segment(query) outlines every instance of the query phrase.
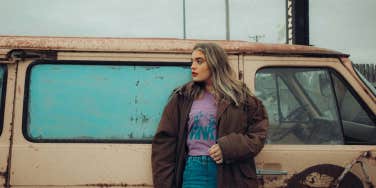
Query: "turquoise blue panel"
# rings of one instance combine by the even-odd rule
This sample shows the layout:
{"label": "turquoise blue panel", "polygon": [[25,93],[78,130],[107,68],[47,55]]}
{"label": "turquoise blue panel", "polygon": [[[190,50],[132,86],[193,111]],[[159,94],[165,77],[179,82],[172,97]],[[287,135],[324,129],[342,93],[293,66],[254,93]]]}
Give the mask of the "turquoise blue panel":
{"label": "turquoise blue panel", "polygon": [[154,135],[164,107],[173,89],[191,80],[190,68],[186,66],[138,66],[128,65],[120,66],[98,65],[71,65],[49,64],[40,64],[32,67],[30,75],[28,116],[27,133],[30,138],[39,140],[48,139],[80,139],[127,140],[131,139],[144,140],[150,140]]}
{"label": "turquoise blue panel", "polygon": [[[3,97],[3,89],[4,85],[3,85],[5,80],[3,79],[6,79],[4,75],[5,75],[5,71],[6,65],[0,65],[0,103],[1,105],[1,101],[5,100],[1,97]],[[1,122],[0,123],[0,135],[2,134],[3,124],[2,118],[0,118]],[[0,113],[3,113],[4,106],[0,106]],[[3,114],[1,114],[0,117],[3,117]]]}
{"label": "turquoise blue panel", "polygon": [[7,79],[3,76],[5,75],[5,70],[6,66],[4,65],[0,65],[0,101],[3,99],[1,99],[3,92],[2,94],[3,87],[4,79]]}

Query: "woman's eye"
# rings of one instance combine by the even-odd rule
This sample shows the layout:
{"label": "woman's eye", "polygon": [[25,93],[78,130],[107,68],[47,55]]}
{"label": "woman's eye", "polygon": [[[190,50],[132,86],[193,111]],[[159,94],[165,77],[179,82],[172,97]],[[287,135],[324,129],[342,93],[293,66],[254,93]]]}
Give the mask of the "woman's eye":
{"label": "woman's eye", "polygon": [[198,59],[197,62],[198,64],[202,64],[203,63],[202,59]]}

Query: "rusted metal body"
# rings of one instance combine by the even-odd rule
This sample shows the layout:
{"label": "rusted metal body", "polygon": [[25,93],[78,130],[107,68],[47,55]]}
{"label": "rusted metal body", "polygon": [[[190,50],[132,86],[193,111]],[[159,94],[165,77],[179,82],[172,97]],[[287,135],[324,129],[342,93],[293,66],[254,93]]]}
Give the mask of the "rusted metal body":
{"label": "rusted metal body", "polygon": [[[123,103],[122,108],[132,105],[141,105],[142,108],[130,110],[129,123],[122,126],[139,126],[135,122],[145,123],[154,120],[148,111],[141,109],[150,105],[149,97],[156,100],[165,80],[166,75],[152,74],[152,79],[145,81],[145,77],[156,67],[169,66],[189,66],[191,49],[197,42],[217,42],[229,53],[229,60],[239,79],[245,82],[252,91],[256,93],[256,75],[259,70],[272,67],[303,68],[329,68],[342,76],[371,115],[376,113],[376,97],[355,73],[347,54],[314,47],[293,45],[252,43],[240,41],[219,41],[164,39],[85,38],[51,37],[30,37],[0,36],[0,63],[6,71],[6,78],[4,105],[4,117],[2,131],[0,138],[0,184],[6,187],[152,187],[150,156],[151,152],[150,140],[139,142],[128,141],[135,138],[135,133],[123,140],[110,139],[104,141],[99,139],[91,140],[89,136],[98,136],[102,131],[91,132],[84,136],[65,140],[60,138],[48,140],[44,133],[28,139],[28,125],[36,120],[26,118],[36,112],[25,111],[26,106],[34,105],[27,100],[36,90],[30,82],[30,75],[36,73],[34,67],[55,65],[50,67],[51,70],[62,71],[61,66],[69,65],[67,69],[86,66],[98,73],[92,85],[98,94],[103,90],[102,86],[110,85],[111,76],[105,76],[101,68],[105,67],[108,75],[114,74],[127,75],[115,81],[120,83],[118,87],[127,87],[99,100],[116,99],[122,104],[120,99],[130,92],[136,92],[137,96]],[[343,187],[349,186],[370,187],[376,185],[376,146],[371,144],[365,145],[325,144],[319,145],[299,144],[267,144],[263,150],[256,158],[256,164],[259,171],[258,179],[261,187],[328,187],[336,185]],[[129,85],[125,84],[134,72],[130,69],[125,72],[119,72],[124,65],[136,68],[144,66],[152,66],[135,75],[135,82]],[[104,113],[98,113],[103,106],[98,108],[92,103],[87,110],[97,112],[90,121],[114,118],[111,116],[101,117]],[[54,71],[36,84],[46,88],[54,81]],[[75,98],[78,105],[73,107],[71,111],[82,108],[91,96],[87,95],[81,98]],[[160,88],[151,91],[137,90],[141,87],[151,85],[153,78]],[[41,99],[50,102],[47,106],[63,107],[51,102],[51,96]],[[65,88],[73,84],[84,81],[78,78],[61,87]],[[64,94],[60,102],[69,103],[67,93]],[[29,130],[43,129],[43,123],[35,123],[38,128]],[[85,127],[80,123],[69,128],[75,133],[74,127]],[[313,108],[308,108],[316,116],[320,115]],[[70,74],[66,78],[62,77],[59,81],[69,80]],[[362,161],[363,166],[359,165],[356,161]],[[78,89],[70,96],[76,96]],[[87,73],[90,69],[84,69],[83,73]],[[53,95],[63,94],[59,91]],[[100,88],[94,87],[103,83]],[[120,128],[113,131],[121,132]]]}
{"label": "rusted metal body", "polygon": [[[247,54],[266,54],[307,55],[330,56],[340,56],[347,57],[348,55],[338,52],[315,47],[311,47],[299,45],[273,44],[252,43],[243,41],[207,40],[193,40],[171,39],[151,39],[119,38],[85,38],[63,37],[38,37],[0,36],[0,49],[25,49],[32,50],[75,51],[98,52],[112,52],[163,53],[190,53],[195,44],[201,42],[214,42],[220,44],[225,49],[227,53],[231,53],[238,54],[242,53]],[[5,53],[0,50],[0,54]]]}

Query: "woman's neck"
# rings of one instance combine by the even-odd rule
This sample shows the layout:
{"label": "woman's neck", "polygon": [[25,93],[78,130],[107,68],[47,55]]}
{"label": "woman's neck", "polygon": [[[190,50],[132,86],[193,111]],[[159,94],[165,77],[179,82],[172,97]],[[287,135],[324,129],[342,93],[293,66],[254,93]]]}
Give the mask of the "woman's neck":
{"label": "woman's neck", "polygon": [[212,82],[206,82],[205,85],[205,91],[211,93],[213,93],[214,89],[212,84],[210,83]]}
{"label": "woman's neck", "polygon": [[205,87],[205,92],[209,93],[215,97],[216,99],[217,97],[217,95],[211,82],[206,82]]}

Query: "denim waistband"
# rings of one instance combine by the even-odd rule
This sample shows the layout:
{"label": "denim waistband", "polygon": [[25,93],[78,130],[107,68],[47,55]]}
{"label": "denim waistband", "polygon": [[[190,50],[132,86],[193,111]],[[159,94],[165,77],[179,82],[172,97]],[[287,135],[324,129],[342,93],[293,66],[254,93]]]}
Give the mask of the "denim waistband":
{"label": "denim waistband", "polygon": [[205,162],[203,161],[208,162],[214,162],[214,161],[210,156],[204,155],[200,155],[202,156],[189,156],[187,157],[187,161],[198,161]]}

